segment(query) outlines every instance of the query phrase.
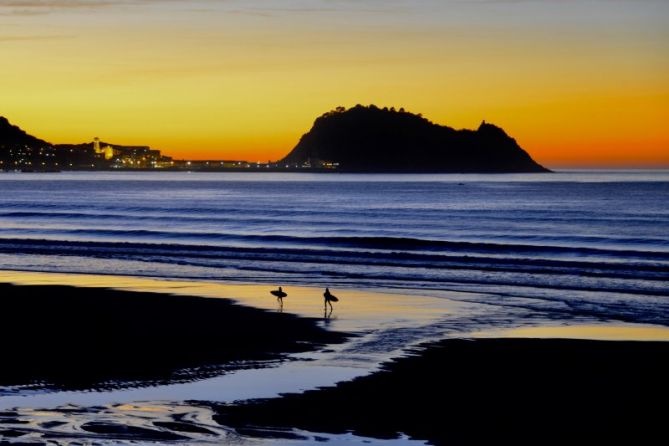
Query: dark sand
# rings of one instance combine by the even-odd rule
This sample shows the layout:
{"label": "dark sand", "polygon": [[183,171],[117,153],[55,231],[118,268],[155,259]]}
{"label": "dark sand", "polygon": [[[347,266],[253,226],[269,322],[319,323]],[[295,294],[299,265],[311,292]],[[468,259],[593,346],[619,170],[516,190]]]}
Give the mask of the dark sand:
{"label": "dark sand", "polygon": [[538,339],[480,339],[476,340],[448,340],[432,344],[411,356],[388,363],[381,372],[332,387],[276,399],[255,401],[241,405],[217,406],[216,422],[235,427],[246,435],[263,434],[257,427],[298,428],[316,432],[341,433],[352,431],[359,435],[380,438],[392,438],[399,432],[440,445],[505,444],[665,444],[669,435],[669,409],[669,343]]}
{"label": "dark sand", "polygon": [[227,300],[152,293],[130,292],[98,288],[80,288],[64,286],[18,286],[0,283],[0,318],[2,326],[0,385],[26,384],[41,382],[68,389],[89,388],[120,381],[160,382],[164,380],[187,380],[219,373],[232,361],[274,359],[285,353],[306,351],[323,344],[344,341],[344,335],[326,331],[318,327],[314,320],[236,305]]}
{"label": "dark sand", "polygon": [[[234,405],[213,405],[215,421],[249,437],[275,436],[291,441],[291,429],[338,434],[350,431],[365,437],[392,438],[399,432],[440,445],[501,444],[664,444],[669,433],[667,402],[669,398],[669,342],[559,340],[555,339],[480,339],[472,340],[448,340],[423,346],[409,355],[386,364],[381,372],[323,389]],[[250,308],[219,299],[61,286],[16,286],[0,284],[0,314],[3,337],[0,385],[41,382],[68,389],[89,388],[195,379],[222,372],[233,361],[281,358],[285,353],[309,350],[324,344],[344,341],[344,335],[321,330],[312,319]],[[81,430],[96,438],[148,440],[161,442],[180,441],[202,428],[181,417],[164,415],[145,427],[125,424],[111,408],[76,408],[86,413]],[[0,439],[24,435],[31,415],[11,412],[0,413]],[[110,410],[116,422],[91,420],[96,411]]]}

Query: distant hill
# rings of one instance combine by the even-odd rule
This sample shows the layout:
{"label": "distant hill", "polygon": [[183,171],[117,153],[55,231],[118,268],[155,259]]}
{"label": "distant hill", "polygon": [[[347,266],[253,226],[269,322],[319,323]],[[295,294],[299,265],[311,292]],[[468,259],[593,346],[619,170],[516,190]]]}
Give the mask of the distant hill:
{"label": "distant hill", "polygon": [[309,132],[302,137],[297,145],[287,156],[277,163],[259,164],[225,161],[175,161],[146,146],[125,146],[100,142],[97,151],[93,142],[78,144],[52,144],[29,134],[0,116],[0,170],[139,169],[214,170],[240,170],[259,169],[263,171],[333,171],[356,172],[479,172],[483,173],[548,172],[500,128],[484,122],[475,130],[458,130],[433,123],[419,115],[399,110],[359,105],[350,109],[340,107],[319,117]]}
{"label": "distant hill", "polygon": [[28,134],[17,126],[12,125],[5,117],[0,116],[0,148],[21,147],[48,147],[52,144]]}
{"label": "distant hill", "polygon": [[[58,149],[66,149],[89,150],[93,150],[93,142],[77,144],[52,144],[29,134],[17,126],[13,125],[4,117],[0,116],[0,148],[18,147],[39,148],[45,148],[50,147]],[[131,146],[114,144],[101,141],[100,146],[109,146],[119,150],[140,150],[149,149],[149,146]]]}
{"label": "distant hill", "polygon": [[350,109],[340,107],[319,117],[309,132],[303,135],[296,147],[278,163],[299,166],[338,165],[337,169],[341,171],[376,172],[487,172],[491,173],[532,172],[550,172],[538,163],[500,128],[483,122],[477,130],[458,130],[433,123],[419,115],[399,110],[358,105]]}
{"label": "distant hill", "polygon": [[0,171],[53,172],[63,170],[97,170],[120,169],[142,169],[171,168],[175,165],[170,157],[162,156],[159,150],[152,150],[147,146],[125,146],[100,142],[91,142],[79,144],[53,144],[30,135],[18,127],[13,125],[5,118],[0,116]]}

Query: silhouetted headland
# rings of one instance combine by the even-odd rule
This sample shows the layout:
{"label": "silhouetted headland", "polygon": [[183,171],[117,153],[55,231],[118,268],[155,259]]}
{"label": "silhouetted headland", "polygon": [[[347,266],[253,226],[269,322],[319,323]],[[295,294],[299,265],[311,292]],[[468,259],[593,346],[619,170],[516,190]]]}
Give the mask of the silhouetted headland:
{"label": "silhouetted headland", "polygon": [[20,128],[11,124],[6,118],[0,116],[0,170],[16,170],[32,172],[48,172],[64,170],[105,170],[130,169],[149,170],[173,167],[175,163],[172,158],[162,155],[159,150],[154,150],[147,146],[127,146],[103,142],[96,138],[91,142],[78,144],[53,144],[29,134]]}
{"label": "silhouetted headland", "polygon": [[12,148],[27,147],[32,147],[36,148],[41,147],[51,146],[50,143],[28,134],[17,126],[13,125],[4,117],[0,116],[0,148],[3,152]]}
{"label": "silhouetted headland", "polygon": [[18,127],[11,125],[6,118],[0,117],[0,170],[13,170],[33,172],[68,170],[149,170],[178,171],[313,172],[465,173],[521,173],[548,172],[500,128],[484,122],[477,130],[458,130],[433,123],[419,115],[400,110],[359,105],[349,109],[340,107],[319,117],[309,132],[302,137],[296,147],[279,162],[252,162],[237,160],[177,160],[147,146],[131,146],[106,143],[96,138],[91,142],[76,144],[53,144],[28,134]]}
{"label": "silhouetted headland", "polygon": [[548,170],[534,161],[520,146],[499,127],[483,122],[477,130],[458,130],[433,123],[419,115],[400,110],[359,105],[349,109],[340,107],[319,117],[309,132],[303,136],[298,144],[279,164],[289,165],[336,166],[339,171],[370,172],[426,172],[495,173],[518,172],[547,172]]}

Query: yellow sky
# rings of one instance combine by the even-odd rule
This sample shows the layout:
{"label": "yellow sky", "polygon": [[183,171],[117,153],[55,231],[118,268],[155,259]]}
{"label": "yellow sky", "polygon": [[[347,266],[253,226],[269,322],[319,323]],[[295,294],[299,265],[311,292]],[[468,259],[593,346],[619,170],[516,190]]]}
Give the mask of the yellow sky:
{"label": "yellow sky", "polygon": [[229,0],[225,1],[131,0],[112,2],[97,0],[0,1],[0,114],[37,136],[56,143],[90,141],[94,136],[119,144],[147,144],[180,158],[278,159],[291,149],[317,116],[337,106],[352,106],[358,103],[401,107],[422,114],[436,122],[458,128],[476,128],[482,119],[500,125],[540,162],[550,166],[669,166],[669,30],[669,2],[649,0],[575,0],[571,2],[487,0],[360,0]]}

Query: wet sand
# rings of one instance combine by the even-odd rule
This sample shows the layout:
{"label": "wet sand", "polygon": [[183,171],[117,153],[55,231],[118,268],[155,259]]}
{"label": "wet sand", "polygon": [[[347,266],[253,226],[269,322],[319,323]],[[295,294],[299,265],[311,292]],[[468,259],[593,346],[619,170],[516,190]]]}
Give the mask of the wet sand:
{"label": "wet sand", "polygon": [[375,438],[395,438],[401,432],[413,438],[439,445],[517,444],[653,444],[666,436],[666,412],[664,405],[669,397],[669,342],[640,342],[539,339],[492,339],[458,340],[453,339],[423,346],[411,356],[394,360],[377,373],[323,389],[285,396],[279,399],[253,401],[245,404],[215,406],[218,413],[214,420],[247,435],[288,428],[342,434],[347,432]]}
{"label": "wet sand", "polygon": [[128,444],[132,442],[185,443],[190,444],[315,445],[327,441],[333,444],[394,444],[385,440],[398,439],[397,444],[477,445],[484,444],[560,445],[571,444],[657,444],[666,434],[666,412],[663,407],[669,394],[666,378],[669,374],[669,342],[603,341],[564,339],[451,339],[419,346],[410,355],[386,363],[381,371],[333,386],[278,398],[223,404],[190,403],[114,405],[103,407],[64,406],[50,411],[25,409],[0,411],[0,438],[17,435],[28,444],[40,444],[40,440],[105,444]]}
{"label": "wet sand", "polygon": [[[666,401],[669,351],[669,328],[589,319],[568,323],[521,310],[469,304],[443,298],[354,290],[334,290],[340,299],[332,314],[323,314],[322,289],[291,286],[282,311],[266,286],[156,280],[127,277],[0,272],[0,292],[0,303],[6,336],[0,383],[9,392],[0,397],[0,442],[11,436],[22,440],[93,441],[102,444],[139,441],[198,444],[317,444],[325,440],[340,444],[386,444],[378,439],[401,437],[397,444],[417,444],[427,440],[437,444],[598,444],[622,440],[641,445],[661,432],[665,411],[653,409],[653,403]],[[29,381],[57,386],[46,393],[12,385]]]}
{"label": "wet sand", "polygon": [[[247,309],[249,318],[241,311],[231,315],[234,323],[227,328],[230,339],[239,344],[238,353],[245,358],[257,358],[261,361],[192,367],[179,373],[174,372],[137,376],[137,370],[128,370],[138,378],[133,382],[114,381],[97,384],[81,376],[77,377],[79,387],[70,382],[55,391],[41,385],[35,393],[31,388],[0,388],[0,409],[53,409],[70,404],[81,406],[112,406],[118,404],[181,402],[186,401],[230,401],[277,396],[282,393],[296,392],[333,384],[372,372],[381,362],[398,355],[408,346],[426,339],[442,336],[443,328],[439,325],[443,318],[466,313],[463,306],[447,299],[348,289],[335,291],[341,300],[332,311],[324,315],[322,288],[288,287],[283,311],[269,291],[273,288],[266,285],[193,282],[106,275],[87,275],[0,271],[0,281],[7,281],[19,286],[31,286],[39,290],[65,286],[89,295],[91,305],[96,306],[99,294],[125,292],[129,296],[154,295],[156,306],[143,314],[152,319],[162,312],[162,298],[168,297],[167,302],[184,296],[193,302],[193,295],[206,297],[209,305]],[[266,342],[274,333],[270,326],[258,324],[254,316],[259,312],[304,321],[292,327],[297,329],[305,323],[320,330],[313,333],[319,336],[327,332],[326,339],[313,338],[299,341],[298,354],[294,345],[279,349],[279,356],[287,360],[276,361],[276,352],[256,352],[245,349],[246,331],[258,331],[250,338],[259,337]],[[172,311],[171,331],[190,337],[192,342],[200,342],[200,337],[190,333],[190,326],[220,327],[225,320],[214,317],[215,322],[208,323],[213,314],[207,314],[200,325],[196,314],[182,324],[183,315]],[[66,346],[75,345],[68,357],[77,365],[65,365],[73,369],[86,365],[86,351],[75,349],[80,343],[80,334],[72,337]],[[148,344],[135,338],[117,341],[130,342],[150,348]],[[218,348],[220,343],[206,341],[202,348]],[[42,348],[43,342],[30,344],[31,351]],[[95,392],[88,392],[89,385],[96,385]],[[137,315],[136,322],[140,324],[143,318]],[[346,332],[346,342],[339,342]],[[188,343],[175,335],[175,340]],[[315,349],[325,342],[327,346]],[[142,330],[150,334],[155,330]],[[209,313],[221,314],[218,310]]]}
{"label": "wet sand", "polygon": [[276,359],[287,353],[304,352],[326,344],[342,342],[346,336],[318,327],[315,320],[237,305],[228,300],[152,293],[131,292],[100,288],[81,288],[51,285],[18,286],[0,283],[0,308],[4,337],[2,349],[3,364],[0,368],[0,385],[22,385],[34,383],[46,383],[60,389],[87,389],[118,385],[119,381],[140,381],[145,385],[168,381],[190,380],[220,374],[230,362]]}
{"label": "wet sand", "polygon": [[[406,326],[419,326],[431,323],[447,315],[472,311],[467,306],[451,300],[420,295],[407,295],[401,292],[389,292],[385,290],[333,289],[332,292],[340,298],[340,302],[335,304],[333,313],[324,313],[323,288],[284,286],[289,295],[284,299],[283,312],[307,318],[316,318],[333,330],[348,332],[375,329],[385,325],[401,323]],[[0,270],[0,283],[12,283],[16,285],[65,285],[85,289],[110,288],[121,291],[146,292],[184,296],[194,296],[224,299],[246,306],[276,312],[281,311],[279,304],[269,291],[280,285],[243,284],[177,280],[170,280],[123,276],[6,271]],[[468,294],[453,292],[453,295]]]}

